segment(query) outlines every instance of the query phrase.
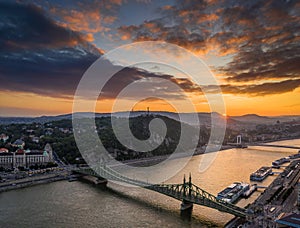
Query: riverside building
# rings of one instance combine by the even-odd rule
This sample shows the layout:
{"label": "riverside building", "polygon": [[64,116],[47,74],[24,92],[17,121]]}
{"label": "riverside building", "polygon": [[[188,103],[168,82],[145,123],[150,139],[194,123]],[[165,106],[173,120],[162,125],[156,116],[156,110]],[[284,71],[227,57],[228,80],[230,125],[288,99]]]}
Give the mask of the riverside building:
{"label": "riverside building", "polygon": [[44,165],[50,162],[53,162],[53,156],[52,149],[49,143],[45,145],[44,150],[25,150],[20,148],[18,149],[14,152],[10,152],[6,149],[4,148],[0,148],[0,167],[12,169],[20,167],[29,167],[32,165]]}

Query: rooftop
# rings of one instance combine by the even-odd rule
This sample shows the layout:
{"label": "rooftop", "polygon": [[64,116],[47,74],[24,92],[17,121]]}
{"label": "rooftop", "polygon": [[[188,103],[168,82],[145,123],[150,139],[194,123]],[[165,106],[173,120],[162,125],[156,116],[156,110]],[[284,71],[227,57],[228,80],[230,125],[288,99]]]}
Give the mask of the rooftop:
{"label": "rooftop", "polygon": [[0,153],[5,153],[9,152],[9,150],[5,148],[0,148]]}

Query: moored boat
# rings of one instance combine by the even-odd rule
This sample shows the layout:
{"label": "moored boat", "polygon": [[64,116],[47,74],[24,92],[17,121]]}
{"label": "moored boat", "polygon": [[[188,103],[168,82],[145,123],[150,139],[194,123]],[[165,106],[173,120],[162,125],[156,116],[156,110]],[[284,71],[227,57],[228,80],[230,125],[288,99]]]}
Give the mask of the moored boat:
{"label": "moored boat", "polygon": [[291,161],[290,160],[290,159],[286,157],[282,158],[281,158],[272,162],[273,167],[274,166],[278,166]]}
{"label": "moored boat", "polygon": [[250,185],[246,183],[238,182],[234,182],[234,183],[227,187],[225,189],[218,193],[217,198],[218,199],[222,200],[229,203],[233,203],[237,201],[244,193],[250,189]]}
{"label": "moored boat", "polygon": [[272,174],[272,168],[270,167],[266,167],[264,166],[262,167],[253,173],[251,173],[250,178],[251,181],[262,181],[268,176]]}

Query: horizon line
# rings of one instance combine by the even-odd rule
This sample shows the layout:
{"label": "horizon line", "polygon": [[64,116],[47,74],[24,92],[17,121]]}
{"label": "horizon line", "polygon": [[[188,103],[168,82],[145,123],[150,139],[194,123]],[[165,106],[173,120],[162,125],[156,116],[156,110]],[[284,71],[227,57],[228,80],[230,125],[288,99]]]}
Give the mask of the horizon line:
{"label": "horizon line", "polygon": [[[246,113],[239,115],[235,115],[221,114],[217,112],[179,112],[182,114],[188,114],[195,113],[199,114],[200,113],[202,114],[207,113],[205,114],[217,113],[220,115],[222,115],[228,117],[236,117],[250,115],[254,115],[262,117],[271,117],[290,116],[300,116],[300,114],[292,114],[272,115],[263,115],[255,113]],[[55,117],[67,115],[73,115],[73,113],[71,111],[70,113],[66,113],[56,114],[51,115],[43,114],[35,116],[34,115],[26,116],[4,116],[0,115],[0,118],[32,118],[51,117]],[[174,113],[178,114],[178,112],[166,111],[157,111],[137,110],[132,111],[134,110],[128,111],[127,109],[127,111],[107,112],[95,112],[93,113],[95,114],[104,114],[102,115],[109,114],[119,113],[132,112],[143,112],[148,113],[146,112],[153,113],[158,112],[163,113],[161,112],[168,113]],[[77,112],[75,113],[92,113],[94,112]]]}

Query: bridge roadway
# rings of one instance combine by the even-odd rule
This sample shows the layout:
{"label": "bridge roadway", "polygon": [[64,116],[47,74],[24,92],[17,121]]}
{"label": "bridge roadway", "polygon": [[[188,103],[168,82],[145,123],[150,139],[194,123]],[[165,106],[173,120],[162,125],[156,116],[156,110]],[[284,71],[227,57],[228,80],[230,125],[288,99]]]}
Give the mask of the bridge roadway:
{"label": "bridge roadway", "polygon": [[273,144],[257,143],[243,143],[239,144],[235,143],[227,143],[227,145],[229,145],[239,147],[257,146],[266,147],[277,147],[281,148],[296,149],[300,150],[300,147],[298,146],[281,145]]}
{"label": "bridge roadway", "polygon": [[256,146],[271,147],[277,147],[284,148],[295,149],[299,149],[300,151],[300,147],[298,146],[291,146],[285,145],[269,144],[258,143],[256,144],[248,144],[248,146]]}
{"label": "bridge roadway", "polygon": [[191,175],[187,183],[184,176],[183,184],[152,184],[145,182],[137,180],[131,179],[122,175],[106,166],[103,166],[95,168],[96,172],[92,168],[78,169],[73,170],[73,172],[78,173],[85,175],[89,175],[101,178],[106,178],[110,180],[122,182],[154,191],[163,194],[181,201],[200,205],[212,208],[224,212],[229,213],[238,217],[245,218],[247,214],[245,209],[226,202],[222,200],[218,199],[213,195],[209,193],[195,185],[191,181]]}

